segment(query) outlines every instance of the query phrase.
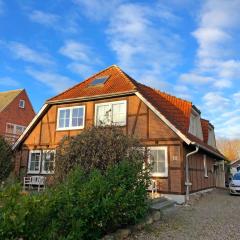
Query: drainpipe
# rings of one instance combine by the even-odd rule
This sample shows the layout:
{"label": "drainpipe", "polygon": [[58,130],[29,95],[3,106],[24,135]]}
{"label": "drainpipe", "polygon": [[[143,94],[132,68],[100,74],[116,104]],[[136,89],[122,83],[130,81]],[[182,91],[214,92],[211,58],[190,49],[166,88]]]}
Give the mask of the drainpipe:
{"label": "drainpipe", "polygon": [[189,180],[189,157],[195,154],[199,151],[199,147],[196,143],[192,143],[194,146],[195,144],[196,149],[192,152],[188,153],[186,156],[186,162],[185,169],[186,177],[185,181],[186,191],[186,204],[189,200],[189,191],[190,187],[192,184]]}

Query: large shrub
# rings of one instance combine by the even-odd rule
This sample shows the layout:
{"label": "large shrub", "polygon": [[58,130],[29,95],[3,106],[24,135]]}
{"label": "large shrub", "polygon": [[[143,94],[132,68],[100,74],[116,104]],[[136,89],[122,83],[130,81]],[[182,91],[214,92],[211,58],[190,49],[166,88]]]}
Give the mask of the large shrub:
{"label": "large shrub", "polygon": [[12,169],[13,164],[12,160],[13,156],[12,155],[12,151],[10,146],[6,140],[1,136],[0,137],[0,184],[1,186],[1,182],[5,180],[9,175]]}
{"label": "large shrub", "polygon": [[148,170],[142,168],[142,163],[135,161],[124,160],[107,168],[105,172],[95,169],[87,173],[82,170],[78,167],[71,172],[64,183],[60,184],[40,195],[23,195],[19,194],[19,187],[12,187],[0,193],[0,239],[16,239],[20,238],[29,239],[90,239],[92,240],[101,238],[105,234],[125,225],[134,224],[144,217],[148,209],[147,193],[146,190],[149,180]]}
{"label": "large shrub", "polygon": [[73,137],[65,137],[61,142],[57,150],[56,164],[55,171],[55,178],[57,182],[63,180],[71,169],[72,169],[76,166],[80,166],[86,172],[96,168],[104,172],[109,166],[118,163],[124,159],[129,159],[132,161],[141,161],[142,163],[144,157],[140,142],[136,139],[123,133],[122,129],[115,126],[99,126],[84,130],[81,134]]}

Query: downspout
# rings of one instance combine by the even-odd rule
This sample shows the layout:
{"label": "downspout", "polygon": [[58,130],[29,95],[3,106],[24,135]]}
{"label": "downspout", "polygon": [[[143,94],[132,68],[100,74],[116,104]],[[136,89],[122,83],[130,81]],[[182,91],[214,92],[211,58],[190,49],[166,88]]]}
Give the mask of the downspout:
{"label": "downspout", "polygon": [[197,143],[193,143],[191,144],[195,145],[196,149],[194,151],[187,154],[186,157],[185,171],[186,175],[185,183],[186,189],[186,204],[189,200],[189,194],[190,190],[189,192],[190,187],[192,184],[189,180],[189,157],[195,154],[199,151],[199,145],[195,144]]}

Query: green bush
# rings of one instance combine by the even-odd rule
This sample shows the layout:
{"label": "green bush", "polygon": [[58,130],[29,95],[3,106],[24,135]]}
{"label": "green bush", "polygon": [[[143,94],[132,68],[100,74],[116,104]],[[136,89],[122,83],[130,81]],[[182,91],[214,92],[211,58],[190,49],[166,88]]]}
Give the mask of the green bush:
{"label": "green bush", "polygon": [[99,239],[105,234],[125,225],[134,224],[144,217],[148,210],[148,204],[146,188],[149,182],[149,174],[148,170],[142,168],[142,162],[124,160],[116,164],[108,167],[104,173],[96,168],[87,173],[78,167],[71,172],[64,183],[58,185],[42,194],[36,194],[24,195],[20,194],[20,187],[17,185],[0,192],[0,239],[17,239],[21,237],[26,239]]}
{"label": "green bush", "polygon": [[86,173],[96,168],[104,172],[109,166],[118,163],[124,159],[131,159],[131,161],[143,161],[144,156],[143,155],[141,143],[137,139],[127,135],[123,133],[122,129],[118,127],[114,126],[99,126],[97,127],[93,127],[85,130],[80,134],[76,136],[72,137],[65,137],[61,142],[57,150],[55,173],[54,177],[56,182],[62,181],[72,169],[76,166],[80,166]]}
{"label": "green bush", "polygon": [[0,184],[1,186],[1,182],[5,180],[9,175],[12,169],[13,164],[12,159],[13,159],[12,152],[11,148],[7,141],[1,136],[0,137]]}

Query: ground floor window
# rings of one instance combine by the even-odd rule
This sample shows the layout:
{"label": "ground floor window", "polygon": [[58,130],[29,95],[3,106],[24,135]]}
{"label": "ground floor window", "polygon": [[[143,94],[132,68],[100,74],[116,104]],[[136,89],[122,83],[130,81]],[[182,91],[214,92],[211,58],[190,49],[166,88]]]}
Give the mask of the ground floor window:
{"label": "ground floor window", "polygon": [[33,174],[40,174],[38,173],[46,174],[50,174],[54,173],[55,159],[55,150],[42,150],[44,151],[38,150],[31,150],[29,154],[28,171],[28,173]]}
{"label": "ground floor window", "polygon": [[168,162],[167,151],[167,147],[159,146],[155,146],[157,147],[150,147],[149,150],[149,161],[152,166],[152,172],[151,172],[153,176],[163,177],[167,177],[168,175]]}
{"label": "ground floor window", "polygon": [[50,174],[54,172],[55,162],[55,150],[45,150],[43,151],[42,160],[42,173],[48,173]]}
{"label": "ground floor window", "polygon": [[39,173],[40,171],[41,154],[41,151],[39,150],[32,150],[31,152],[30,150],[29,157],[28,172],[31,173]]}

